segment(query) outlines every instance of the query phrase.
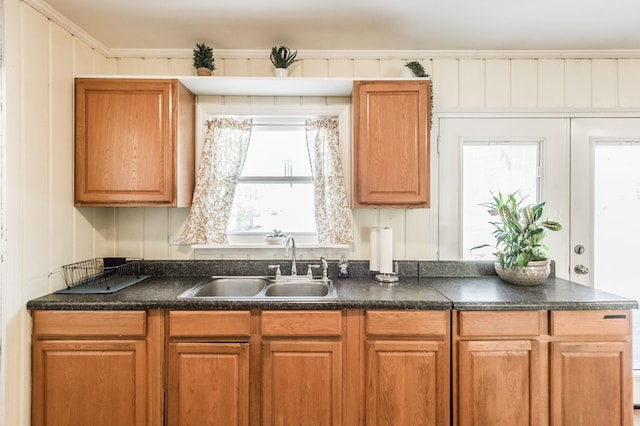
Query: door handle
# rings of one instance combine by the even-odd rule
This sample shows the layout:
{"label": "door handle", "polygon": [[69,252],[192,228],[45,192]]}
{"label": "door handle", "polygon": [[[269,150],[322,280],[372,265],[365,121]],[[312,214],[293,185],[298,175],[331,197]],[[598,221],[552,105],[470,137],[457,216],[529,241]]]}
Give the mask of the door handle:
{"label": "door handle", "polygon": [[578,274],[587,274],[589,273],[589,269],[588,267],[581,264],[579,264],[575,266],[574,271]]}

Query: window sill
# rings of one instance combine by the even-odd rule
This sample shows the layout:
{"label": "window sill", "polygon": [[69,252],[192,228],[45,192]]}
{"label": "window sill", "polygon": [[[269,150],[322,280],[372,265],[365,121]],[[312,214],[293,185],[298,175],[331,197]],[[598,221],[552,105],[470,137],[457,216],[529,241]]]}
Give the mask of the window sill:
{"label": "window sill", "polygon": [[[240,244],[234,243],[232,244],[192,244],[190,248],[197,249],[215,249],[219,250],[232,249],[275,249],[284,250],[284,244],[277,244],[272,245],[264,243],[254,243]],[[307,243],[296,243],[296,249],[340,249],[349,250],[349,244],[329,244]]]}

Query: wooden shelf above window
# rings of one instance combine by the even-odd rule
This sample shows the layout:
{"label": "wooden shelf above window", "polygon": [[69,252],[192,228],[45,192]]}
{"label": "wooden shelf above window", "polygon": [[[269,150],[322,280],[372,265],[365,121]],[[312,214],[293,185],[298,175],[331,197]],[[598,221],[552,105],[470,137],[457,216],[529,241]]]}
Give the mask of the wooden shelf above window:
{"label": "wooden shelf above window", "polygon": [[353,79],[341,78],[301,78],[289,77],[285,78],[267,77],[199,77],[179,77],[183,85],[196,95],[248,96],[351,96],[353,84]]}

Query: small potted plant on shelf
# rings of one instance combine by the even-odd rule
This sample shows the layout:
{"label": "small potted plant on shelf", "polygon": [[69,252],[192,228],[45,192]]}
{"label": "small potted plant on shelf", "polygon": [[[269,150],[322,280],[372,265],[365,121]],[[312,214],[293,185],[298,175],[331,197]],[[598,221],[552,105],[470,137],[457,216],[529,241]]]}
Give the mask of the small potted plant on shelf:
{"label": "small potted plant on shelf", "polygon": [[288,76],[288,67],[301,59],[296,59],[297,55],[297,50],[293,51],[286,46],[273,46],[270,55],[270,59],[275,68],[274,75],[278,77],[284,77]]}
{"label": "small potted plant on shelf", "polygon": [[541,284],[548,276],[550,272],[550,262],[547,257],[548,247],[543,243],[547,230],[558,231],[563,227],[557,222],[543,219],[544,201],[536,204],[523,205],[524,198],[520,196],[518,191],[505,196],[501,193],[494,195],[492,201],[481,204],[489,209],[490,215],[499,217],[499,220],[490,222],[494,227],[493,235],[496,239],[496,246],[486,244],[472,248],[472,250],[484,247],[491,246],[497,248],[495,266],[496,272],[503,280],[513,284],[528,285]]}
{"label": "small potted plant on shelf", "polygon": [[404,69],[408,70],[408,76],[413,77],[428,78],[429,74],[426,73],[424,68],[420,62],[416,61],[409,61],[404,65]]}
{"label": "small potted plant on shelf", "polygon": [[286,235],[280,230],[276,229],[274,229],[272,233],[268,234],[264,237],[266,243],[271,245],[275,245],[282,244],[284,243],[286,239]]}
{"label": "small potted plant on shelf", "polygon": [[193,65],[196,69],[197,75],[202,76],[211,76],[212,72],[215,68],[213,53],[213,49],[204,43],[197,43],[193,51]]}

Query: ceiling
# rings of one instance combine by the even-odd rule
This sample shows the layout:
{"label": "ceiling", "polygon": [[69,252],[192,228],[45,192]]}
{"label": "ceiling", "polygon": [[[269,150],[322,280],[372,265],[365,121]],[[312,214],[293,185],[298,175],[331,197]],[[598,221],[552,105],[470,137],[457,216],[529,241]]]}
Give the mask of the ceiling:
{"label": "ceiling", "polygon": [[197,0],[45,0],[48,4],[109,49],[189,49],[197,42],[204,41],[216,49],[266,49],[278,44],[301,50],[561,50],[640,49],[640,0],[540,0],[534,1],[512,0]]}

